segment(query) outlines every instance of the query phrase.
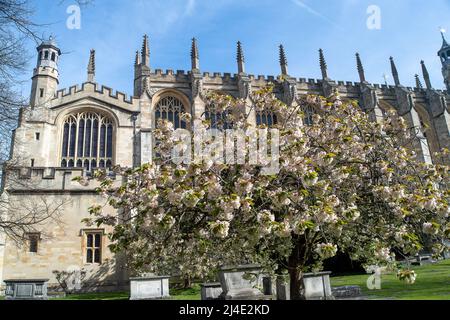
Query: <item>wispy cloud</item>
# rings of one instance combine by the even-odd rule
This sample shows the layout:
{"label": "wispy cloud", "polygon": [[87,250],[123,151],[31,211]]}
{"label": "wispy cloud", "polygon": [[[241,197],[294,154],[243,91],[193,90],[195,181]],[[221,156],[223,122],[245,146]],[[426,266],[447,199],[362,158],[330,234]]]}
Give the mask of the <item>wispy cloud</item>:
{"label": "wispy cloud", "polygon": [[340,29],[340,26],[332,20],[323,14],[314,9],[303,1],[301,0],[292,0],[292,2],[309,13],[326,21],[332,24],[336,27],[339,27]]}
{"label": "wispy cloud", "polygon": [[185,13],[185,15],[190,16],[193,12],[195,8],[196,0],[188,0],[188,2],[186,6]]}

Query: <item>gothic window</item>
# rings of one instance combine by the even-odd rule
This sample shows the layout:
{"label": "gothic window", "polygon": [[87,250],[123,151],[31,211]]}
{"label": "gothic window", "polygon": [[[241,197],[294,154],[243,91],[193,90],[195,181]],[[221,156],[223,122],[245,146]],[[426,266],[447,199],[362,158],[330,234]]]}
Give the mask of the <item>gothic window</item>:
{"label": "gothic window", "polygon": [[91,263],[95,263],[99,264],[101,263],[102,253],[102,231],[89,231],[85,232],[85,262],[91,264]]}
{"label": "gothic window", "polygon": [[33,253],[37,253],[38,251],[38,246],[40,238],[40,234],[38,233],[32,233],[28,234],[28,242],[29,240],[28,252]]}
{"label": "gothic window", "polygon": [[156,106],[155,111],[155,117],[156,125],[159,119],[164,119],[170,121],[174,124],[175,129],[181,128],[186,129],[186,122],[181,119],[181,114],[185,112],[185,108],[182,102],[178,98],[171,96],[166,96],[159,101]]}
{"label": "gothic window", "polygon": [[113,166],[113,123],[110,118],[98,113],[90,112],[81,112],[76,114],[72,114],[66,117],[63,126],[63,130],[61,160],[61,167],[71,167],[84,168],[89,171],[98,166],[104,168]]}
{"label": "gothic window", "polygon": [[273,125],[276,125],[278,121],[277,116],[275,113],[269,110],[258,110],[260,111],[256,111],[256,123],[258,126],[261,125],[265,125],[269,127]]}
{"label": "gothic window", "polygon": [[303,124],[309,126],[313,125],[313,120],[314,110],[312,106],[306,105],[308,106],[303,107],[303,110],[302,110],[304,114]]}
{"label": "gothic window", "polygon": [[231,129],[233,126],[232,120],[230,118],[231,112],[230,110],[222,111],[217,110],[216,106],[213,104],[206,106],[205,117],[205,119],[210,121],[210,128],[215,129]]}

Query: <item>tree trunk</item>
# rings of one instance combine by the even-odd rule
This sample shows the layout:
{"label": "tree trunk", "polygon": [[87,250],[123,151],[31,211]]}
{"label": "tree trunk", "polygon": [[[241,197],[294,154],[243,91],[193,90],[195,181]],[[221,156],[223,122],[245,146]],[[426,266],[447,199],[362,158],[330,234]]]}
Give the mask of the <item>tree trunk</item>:
{"label": "tree trunk", "polygon": [[304,299],[302,291],[303,291],[302,272],[301,268],[304,264],[301,253],[304,248],[302,244],[300,239],[296,241],[296,244],[288,260],[288,264],[290,279],[290,290],[291,300],[302,300]]}
{"label": "tree trunk", "polygon": [[184,289],[192,288],[191,287],[191,278],[190,276],[186,276],[184,279]]}

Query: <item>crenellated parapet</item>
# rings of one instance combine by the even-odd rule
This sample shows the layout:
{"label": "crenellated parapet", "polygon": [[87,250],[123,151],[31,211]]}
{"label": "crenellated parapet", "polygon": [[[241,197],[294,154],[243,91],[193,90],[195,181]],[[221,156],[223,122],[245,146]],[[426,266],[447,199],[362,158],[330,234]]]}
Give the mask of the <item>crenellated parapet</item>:
{"label": "crenellated parapet", "polygon": [[67,89],[66,88],[58,90],[53,98],[50,102],[52,106],[60,105],[72,101],[73,99],[77,99],[84,94],[88,93],[93,94],[98,97],[103,99],[108,98],[112,99],[114,104],[124,105],[133,106],[138,104],[138,98],[130,96],[125,93],[118,91],[106,86],[95,83],[90,82],[86,82],[81,84],[81,86],[77,85],[72,86]]}
{"label": "crenellated parapet", "polygon": [[[24,193],[31,194],[35,193],[39,194],[52,193],[96,193],[96,188],[100,185],[99,181],[93,178],[97,168],[89,172],[81,168],[61,168],[50,167],[46,168],[32,167],[19,167],[15,168],[11,168],[7,173],[5,189],[8,193]],[[116,175],[113,171],[108,170],[106,173],[114,182],[116,186],[121,184],[122,180],[121,176]],[[80,177],[84,180],[81,182],[74,180]]]}

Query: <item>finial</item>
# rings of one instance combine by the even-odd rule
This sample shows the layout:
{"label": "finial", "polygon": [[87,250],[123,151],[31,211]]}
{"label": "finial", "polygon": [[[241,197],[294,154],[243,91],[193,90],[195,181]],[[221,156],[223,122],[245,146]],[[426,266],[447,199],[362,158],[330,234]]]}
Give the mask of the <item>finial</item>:
{"label": "finial", "polygon": [[428,89],[432,89],[432,87],[429,74],[425,64],[423,60],[421,62],[422,71],[424,80],[425,80],[426,88]]}
{"label": "finial", "polygon": [[238,71],[239,75],[241,73],[245,73],[245,59],[241,42],[239,40],[237,43],[237,55]]}
{"label": "finial", "polygon": [[96,50],[92,49],[90,51],[90,56],[87,70],[88,76],[87,81],[90,82],[95,82],[95,51]]}
{"label": "finial", "polygon": [[327,69],[327,65],[325,59],[324,54],[322,49],[319,49],[319,58],[320,68],[322,73],[322,77],[323,79],[327,79],[328,78]]}
{"label": "finial", "polygon": [[149,66],[150,62],[150,53],[148,39],[148,37],[145,33],[143,41],[141,56],[142,54],[142,64],[146,66]]}
{"label": "finial", "polygon": [[415,76],[416,88],[423,89],[423,86],[420,80],[420,78],[418,74],[415,74]]}
{"label": "finial", "polygon": [[366,82],[364,70],[360,57],[359,53],[356,53],[357,68],[359,75],[360,81],[361,83]]}
{"label": "finial", "polygon": [[390,60],[390,61],[392,73],[394,80],[395,86],[400,86],[400,82],[398,73],[394,60],[394,59],[391,55]]}
{"label": "finial", "polygon": [[279,48],[279,60],[281,68],[281,74],[284,75],[288,75],[288,70],[287,66],[288,66],[287,60],[283,45],[280,45]]}
{"label": "finial", "polygon": [[194,70],[200,70],[199,61],[199,54],[196,37],[192,39],[191,52],[191,69]]}
{"label": "finial", "polygon": [[141,64],[141,61],[139,51],[136,51],[135,62],[135,66],[137,66]]}
{"label": "finial", "polygon": [[440,30],[441,35],[443,40],[443,44],[442,47],[445,47],[450,45],[447,42],[444,34],[446,33],[446,29],[445,29],[441,27]]}
{"label": "finial", "polygon": [[382,76],[384,80],[384,83],[387,87],[388,83],[387,81],[388,79],[388,75],[385,73],[384,72]]}

